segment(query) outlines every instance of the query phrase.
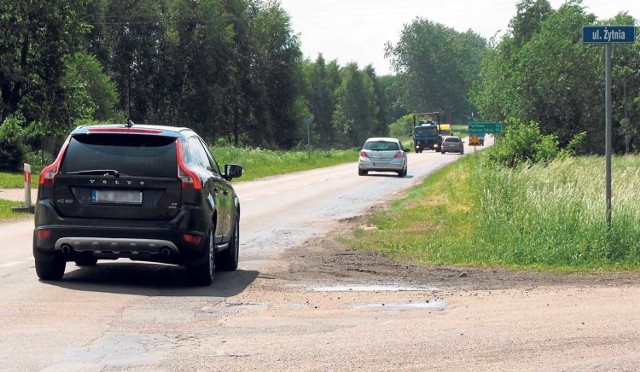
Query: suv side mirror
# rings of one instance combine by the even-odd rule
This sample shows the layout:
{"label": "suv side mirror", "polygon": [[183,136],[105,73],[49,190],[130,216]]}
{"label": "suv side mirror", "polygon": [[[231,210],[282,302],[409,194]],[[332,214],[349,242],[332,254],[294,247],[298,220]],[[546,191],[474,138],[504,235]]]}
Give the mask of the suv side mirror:
{"label": "suv side mirror", "polygon": [[231,164],[225,164],[224,169],[225,167],[225,171],[224,178],[230,181],[234,178],[238,178],[242,176],[243,172],[243,167],[239,165]]}

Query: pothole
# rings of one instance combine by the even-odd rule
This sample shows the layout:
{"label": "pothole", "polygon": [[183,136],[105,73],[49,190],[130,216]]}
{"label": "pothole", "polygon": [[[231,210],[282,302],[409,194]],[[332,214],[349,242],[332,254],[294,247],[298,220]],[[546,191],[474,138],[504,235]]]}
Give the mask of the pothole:
{"label": "pothole", "polygon": [[443,288],[432,286],[411,286],[395,284],[369,285],[350,285],[328,286],[306,286],[306,290],[314,292],[390,292],[413,291],[443,291]]}
{"label": "pothole", "polygon": [[447,301],[440,299],[433,299],[429,300],[419,301],[397,302],[380,302],[362,303],[350,305],[349,308],[356,309],[377,308],[375,309],[386,308],[390,309],[407,308],[426,308],[441,309],[447,307]]}

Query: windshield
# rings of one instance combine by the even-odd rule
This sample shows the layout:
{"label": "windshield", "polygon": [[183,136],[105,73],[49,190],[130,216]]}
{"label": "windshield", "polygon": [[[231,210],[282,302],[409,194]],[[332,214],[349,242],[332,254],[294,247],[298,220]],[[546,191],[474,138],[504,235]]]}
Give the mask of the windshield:
{"label": "windshield", "polygon": [[438,135],[438,131],[436,126],[417,126],[419,127],[415,127],[415,134],[418,136],[434,136]]}

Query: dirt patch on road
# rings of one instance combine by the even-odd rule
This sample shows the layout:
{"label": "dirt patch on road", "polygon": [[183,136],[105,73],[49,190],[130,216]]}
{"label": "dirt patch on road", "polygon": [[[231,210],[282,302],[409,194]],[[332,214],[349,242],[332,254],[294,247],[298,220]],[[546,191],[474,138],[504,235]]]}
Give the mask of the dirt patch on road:
{"label": "dirt patch on road", "polygon": [[379,284],[388,283],[412,285],[431,286],[442,289],[483,290],[490,290],[555,286],[613,286],[629,284],[638,284],[640,280],[640,273],[631,272],[578,274],[554,274],[526,271],[512,271],[498,268],[458,267],[448,266],[418,265],[413,263],[394,261],[383,255],[370,251],[354,250],[339,242],[338,237],[350,237],[355,228],[366,225],[365,217],[357,217],[339,221],[331,233],[324,237],[311,240],[302,246],[287,250],[280,259],[284,264],[270,269],[274,274],[282,279],[296,282],[327,283],[356,283]]}

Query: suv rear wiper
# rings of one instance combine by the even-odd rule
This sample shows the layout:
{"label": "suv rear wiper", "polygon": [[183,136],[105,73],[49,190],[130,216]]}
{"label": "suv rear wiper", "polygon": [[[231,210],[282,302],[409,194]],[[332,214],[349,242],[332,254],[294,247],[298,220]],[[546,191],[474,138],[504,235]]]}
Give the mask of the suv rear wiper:
{"label": "suv rear wiper", "polygon": [[117,177],[121,174],[118,170],[107,170],[109,169],[102,170],[98,169],[96,170],[86,170],[80,171],[68,172],[65,174],[76,175],[113,175]]}

